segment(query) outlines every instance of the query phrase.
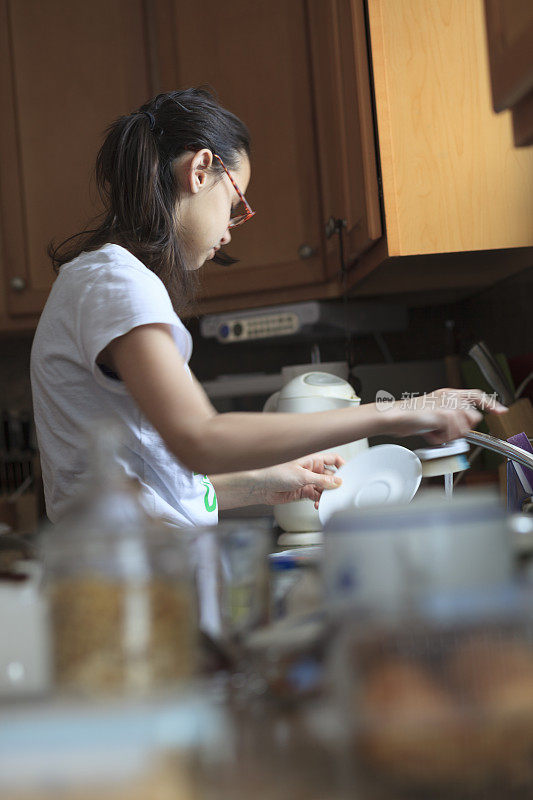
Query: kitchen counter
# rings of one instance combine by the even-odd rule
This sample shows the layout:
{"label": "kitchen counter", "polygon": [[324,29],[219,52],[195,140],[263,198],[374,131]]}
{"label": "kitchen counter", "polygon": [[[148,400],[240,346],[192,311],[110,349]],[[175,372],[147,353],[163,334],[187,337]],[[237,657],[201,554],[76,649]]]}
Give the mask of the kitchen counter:
{"label": "kitchen counter", "polygon": [[[368,794],[359,793],[351,769],[356,753],[346,751],[338,716],[321,691],[320,681],[313,682],[317,675],[317,663],[332,639],[329,622],[325,637],[320,638],[320,614],[308,615],[308,626],[289,628],[295,618],[290,616],[281,648],[265,636],[256,651],[236,649],[236,661],[231,672],[216,672],[204,680],[184,684],[181,691],[168,692],[144,701],[94,700],[85,703],[51,698],[4,703],[0,708],[0,797],[22,800],[106,800],[262,800],[368,800]],[[235,516],[245,528],[262,518],[270,544],[269,552],[280,551],[276,541],[280,532],[271,514],[243,514]],[[347,706],[354,717],[360,708],[356,687],[350,684],[346,690]],[[425,655],[434,649],[421,647],[416,653],[424,666]],[[531,541],[531,526],[518,532]],[[419,684],[408,701],[417,704]],[[407,624],[403,633],[415,640]],[[295,690],[295,669],[298,677],[300,691]],[[504,788],[499,797],[509,797]],[[428,678],[438,677],[433,671]]]}
{"label": "kitchen counter", "polygon": [[3,707],[0,721],[0,796],[15,800],[69,800],[146,800],[150,797],[178,800],[275,800],[285,798],[342,800],[334,785],[339,781],[334,755],[310,733],[304,717],[298,709],[289,710],[261,700],[250,703],[242,697],[235,677],[228,682],[218,677],[183,692],[146,701],[81,703],[58,700]]}

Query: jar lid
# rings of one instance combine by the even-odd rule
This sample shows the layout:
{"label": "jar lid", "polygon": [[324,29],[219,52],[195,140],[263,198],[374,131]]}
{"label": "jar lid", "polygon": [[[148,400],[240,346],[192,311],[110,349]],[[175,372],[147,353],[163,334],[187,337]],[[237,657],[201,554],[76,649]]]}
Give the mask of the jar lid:
{"label": "jar lid", "polygon": [[353,533],[376,532],[382,530],[413,530],[422,527],[431,527],[443,525],[452,526],[502,520],[507,514],[496,491],[483,488],[475,489],[469,488],[462,490],[457,490],[451,500],[445,497],[443,491],[430,489],[421,492],[407,505],[391,505],[378,507],[350,509],[335,513],[325,527],[326,533]]}

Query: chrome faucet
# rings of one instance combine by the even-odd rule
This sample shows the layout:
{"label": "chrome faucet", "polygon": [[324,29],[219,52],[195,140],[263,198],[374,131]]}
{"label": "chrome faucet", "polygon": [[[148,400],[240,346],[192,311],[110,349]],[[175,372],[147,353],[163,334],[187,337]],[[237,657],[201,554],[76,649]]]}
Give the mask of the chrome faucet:
{"label": "chrome faucet", "polygon": [[477,431],[470,431],[462,437],[470,443],[477,445],[503,455],[510,460],[518,463],[533,470],[533,454],[528,452],[517,446],[489,434],[482,433]]}

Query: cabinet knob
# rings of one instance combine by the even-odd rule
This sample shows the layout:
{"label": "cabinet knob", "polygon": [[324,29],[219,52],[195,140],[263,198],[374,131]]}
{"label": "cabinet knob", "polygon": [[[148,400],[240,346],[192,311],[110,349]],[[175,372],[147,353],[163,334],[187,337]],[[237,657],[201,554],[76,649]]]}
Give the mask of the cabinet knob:
{"label": "cabinet knob", "polygon": [[298,249],[298,254],[301,259],[308,259],[315,255],[316,251],[317,250],[308,244],[302,244]]}
{"label": "cabinet knob", "polygon": [[19,292],[23,291],[26,287],[26,281],[21,276],[17,276],[10,279],[10,288],[14,291]]}

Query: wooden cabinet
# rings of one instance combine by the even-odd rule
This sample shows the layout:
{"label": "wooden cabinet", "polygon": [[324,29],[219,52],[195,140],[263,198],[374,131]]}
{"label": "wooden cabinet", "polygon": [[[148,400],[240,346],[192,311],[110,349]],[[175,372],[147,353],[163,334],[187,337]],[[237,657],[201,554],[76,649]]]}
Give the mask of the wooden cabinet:
{"label": "wooden cabinet", "polygon": [[[221,102],[244,120],[252,136],[252,178],[247,193],[257,217],[235,232],[227,251],[241,261],[227,268],[208,263],[202,273],[202,310],[224,307],[238,300],[239,305],[259,304],[283,297],[315,295],[323,293],[339,294],[339,258],[336,237],[326,238],[326,224],[329,217],[347,219],[346,234],[350,258],[363,251],[381,236],[381,229],[363,5],[345,0],[255,0],[232,0],[230,4],[214,0],[203,0],[201,17],[210,23],[200,26],[197,5],[176,0],[163,0],[154,3],[154,40],[158,42],[159,78],[163,91],[179,86],[207,84],[215,88]],[[354,52],[354,36],[359,44]]]}
{"label": "wooden cabinet", "polygon": [[[235,233],[227,250],[241,260],[229,268],[208,263],[204,271],[200,312],[338,296],[345,291],[361,296],[425,290],[467,291],[490,283],[533,262],[533,151],[514,149],[509,115],[496,115],[491,108],[483,0],[231,0],[205,0],[199,5],[179,0],[0,0],[0,98],[4,114],[0,134],[0,219],[4,278],[0,295],[0,329],[34,325],[54,276],[45,253],[47,242],[77,232],[99,208],[95,185],[89,179],[104,127],[117,115],[132,110],[155,92],[207,83],[215,89],[222,103],[244,119],[252,133],[252,180],[247,193],[257,215]],[[328,236],[329,220],[344,221],[344,228]],[[340,234],[346,268],[341,275]]]}
{"label": "wooden cabinet", "polygon": [[[312,69],[311,74],[316,115],[315,120],[321,183],[322,206],[329,220],[342,220],[346,263],[351,263],[374,245],[383,234],[378,183],[377,155],[375,138],[364,5],[360,0],[333,0],[329,2],[311,0],[307,4]],[[338,273],[340,264],[338,242],[334,236],[329,236],[326,247],[329,278],[334,278]]]}
{"label": "wooden cabinet", "polygon": [[[259,0],[253,4],[235,0],[221,7],[216,0],[206,0],[202,6],[212,24],[199,30],[196,12],[177,0],[157,2],[156,42],[173,32],[159,56],[163,86],[208,82],[216,88],[222,101],[249,123],[254,143],[250,200],[259,213],[251,223],[236,233],[229,249],[241,259],[240,264],[225,270],[210,264],[204,272],[202,312],[351,293],[363,295],[448,289],[453,297],[491,283],[533,262],[533,153],[515,151],[509,120],[492,112],[482,0],[319,0]],[[342,237],[347,273],[340,279],[339,236],[325,237],[325,226],[330,217],[347,221]],[[302,262],[297,252],[305,244],[315,255]],[[382,182],[382,207],[379,211],[378,174]],[[376,142],[373,125],[372,98],[375,103]]]}
{"label": "wooden cabinet", "polygon": [[349,280],[357,295],[444,289],[464,290],[484,286],[533,263],[533,150],[515,149],[509,116],[495,114],[491,104],[482,0],[367,0],[386,234],[381,247],[353,267]]}
{"label": "wooden cabinet", "polygon": [[533,145],[533,3],[529,0],[485,0],[485,8],[493,103],[495,111],[512,110],[514,137],[516,145]]}
{"label": "wooden cabinet", "polygon": [[53,238],[59,241],[82,229],[99,210],[96,188],[91,175],[104,128],[116,117],[129,111],[149,97],[152,90],[149,77],[143,0],[92,0],[88,2],[69,0],[0,0],[0,105],[2,112],[0,131],[0,216],[3,268],[0,305],[0,327],[15,328],[33,326],[43,306],[54,277],[46,251],[47,244]]}
{"label": "wooden cabinet", "polygon": [[515,152],[509,130],[509,119],[498,117],[491,111],[482,7],[480,2],[408,0],[370,0],[370,29],[388,247],[390,256],[484,250],[533,244],[533,152]]}

